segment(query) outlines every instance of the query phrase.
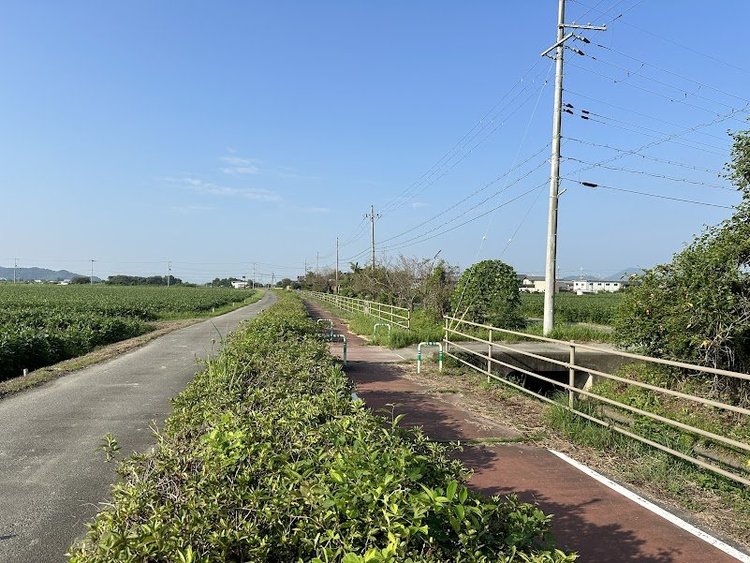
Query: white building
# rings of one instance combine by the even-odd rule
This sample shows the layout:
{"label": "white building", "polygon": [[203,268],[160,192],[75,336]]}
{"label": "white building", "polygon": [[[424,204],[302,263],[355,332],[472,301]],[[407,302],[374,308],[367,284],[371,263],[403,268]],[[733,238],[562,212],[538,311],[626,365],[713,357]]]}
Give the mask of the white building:
{"label": "white building", "polygon": [[232,281],[231,283],[233,288],[238,289],[243,289],[247,288],[249,284],[248,283],[247,281]]}
{"label": "white building", "polygon": [[[519,276],[519,289],[521,292],[534,293],[544,293],[546,289],[546,280],[544,276]],[[565,291],[571,291],[572,289],[571,282],[563,280],[556,280],[556,292]]]}
{"label": "white building", "polygon": [[627,282],[620,280],[621,281],[605,280],[600,281],[580,280],[575,280],[573,283],[573,291],[579,294],[605,292],[617,292],[624,288],[627,284]]}

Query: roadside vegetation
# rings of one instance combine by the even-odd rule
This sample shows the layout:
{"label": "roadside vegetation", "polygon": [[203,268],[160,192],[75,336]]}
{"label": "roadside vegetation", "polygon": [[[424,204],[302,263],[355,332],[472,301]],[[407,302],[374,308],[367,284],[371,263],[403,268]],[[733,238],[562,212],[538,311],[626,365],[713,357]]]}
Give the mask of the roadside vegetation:
{"label": "roadside vegetation", "polygon": [[143,334],[152,330],[156,321],[202,317],[227,311],[259,296],[251,291],[201,288],[177,287],[79,285],[59,286],[55,285],[3,284],[0,288],[0,381],[21,375],[24,369],[32,370],[85,354],[99,347]]}
{"label": "roadside vegetation", "polygon": [[575,560],[549,545],[549,518],[533,506],[508,498],[485,498],[467,490],[465,469],[449,456],[446,446],[430,442],[420,431],[399,428],[397,418],[379,418],[351,397],[350,382],[327,350],[318,325],[308,318],[300,300],[284,293],[276,305],[239,329],[227,341],[223,349],[174,401],[174,410],[152,453],[130,457],[119,468],[123,479],[114,486],[112,503],[97,516],[87,537],[71,549],[71,563],[123,561],[341,561],[347,563],[393,561],[515,561],[550,562]]}

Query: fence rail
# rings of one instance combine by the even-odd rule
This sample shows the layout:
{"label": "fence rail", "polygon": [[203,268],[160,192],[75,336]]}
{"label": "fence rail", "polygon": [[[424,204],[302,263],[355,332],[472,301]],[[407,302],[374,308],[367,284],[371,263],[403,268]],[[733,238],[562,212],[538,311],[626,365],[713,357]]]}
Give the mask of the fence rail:
{"label": "fence rail", "polygon": [[[750,487],[750,446],[744,433],[731,431],[750,427],[750,408],[642,381],[584,364],[584,353],[617,356],[627,363],[675,368],[692,377],[709,377],[738,381],[750,381],[750,375],[742,373],[655,358],[521,333],[445,316],[445,354],[486,376],[560,407],[576,415]],[[576,374],[611,382],[619,388],[618,398],[637,387],[641,397],[649,400],[628,403],[598,392],[598,386],[576,385]],[[559,402],[546,394],[535,392],[519,382],[518,378],[532,378],[567,394],[567,401]],[[505,343],[509,336],[554,346],[556,353],[533,351]],[[700,427],[692,424],[696,410],[702,410],[713,422]],[[528,369],[529,358],[557,369]],[[550,371],[561,371],[563,375],[559,380],[548,376]],[[525,362],[513,361],[517,357],[526,358]]]}
{"label": "fence rail", "polygon": [[360,313],[375,317],[405,329],[410,329],[410,323],[411,317],[409,309],[402,307],[361,299],[343,296],[335,294],[309,291],[302,291],[303,294],[310,297],[333,305],[339,308],[352,313]]}

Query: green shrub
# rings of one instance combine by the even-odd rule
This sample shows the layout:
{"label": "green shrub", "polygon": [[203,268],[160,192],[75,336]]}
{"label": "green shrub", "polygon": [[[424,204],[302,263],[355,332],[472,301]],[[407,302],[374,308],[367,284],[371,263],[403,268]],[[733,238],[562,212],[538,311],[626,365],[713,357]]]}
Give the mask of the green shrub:
{"label": "green shrub", "polygon": [[153,454],[134,456],[121,466],[122,481],[114,487],[112,505],[97,516],[86,539],[74,546],[70,561],[78,563],[98,561],[333,561],[573,561],[573,557],[547,547],[549,518],[536,508],[515,499],[486,499],[467,490],[463,466],[450,458],[445,447],[428,441],[420,431],[399,429],[397,418],[385,424],[358,401],[351,401],[349,381],[330,356],[314,322],[306,318],[302,305],[293,296],[281,295],[280,303],[231,336],[224,349],[174,402],[174,410]]}
{"label": "green shrub", "polygon": [[473,265],[463,272],[454,291],[452,298],[452,305],[454,316],[482,324],[488,324],[501,328],[519,328],[524,326],[524,320],[520,313],[520,295],[516,273],[512,267],[499,260],[485,260]]}

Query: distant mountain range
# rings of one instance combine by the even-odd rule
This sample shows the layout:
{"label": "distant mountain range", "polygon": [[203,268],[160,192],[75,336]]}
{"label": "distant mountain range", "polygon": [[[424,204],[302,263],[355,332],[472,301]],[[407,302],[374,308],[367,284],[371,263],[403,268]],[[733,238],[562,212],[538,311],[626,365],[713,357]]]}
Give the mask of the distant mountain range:
{"label": "distant mountain range", "polygon": [[[27,268],[19,268],[16,268],[16,280],[21,281],[32,281],[36,280],[47,281],[55,281],[70,280],[75,277],[88,277],[65,270],[60,270],[56,271],[44,268],[33,267]],[[10,281],[14,280],[14,268],[0,267],[0,277]],[[93,281],[102,281],[95,276]]]}

